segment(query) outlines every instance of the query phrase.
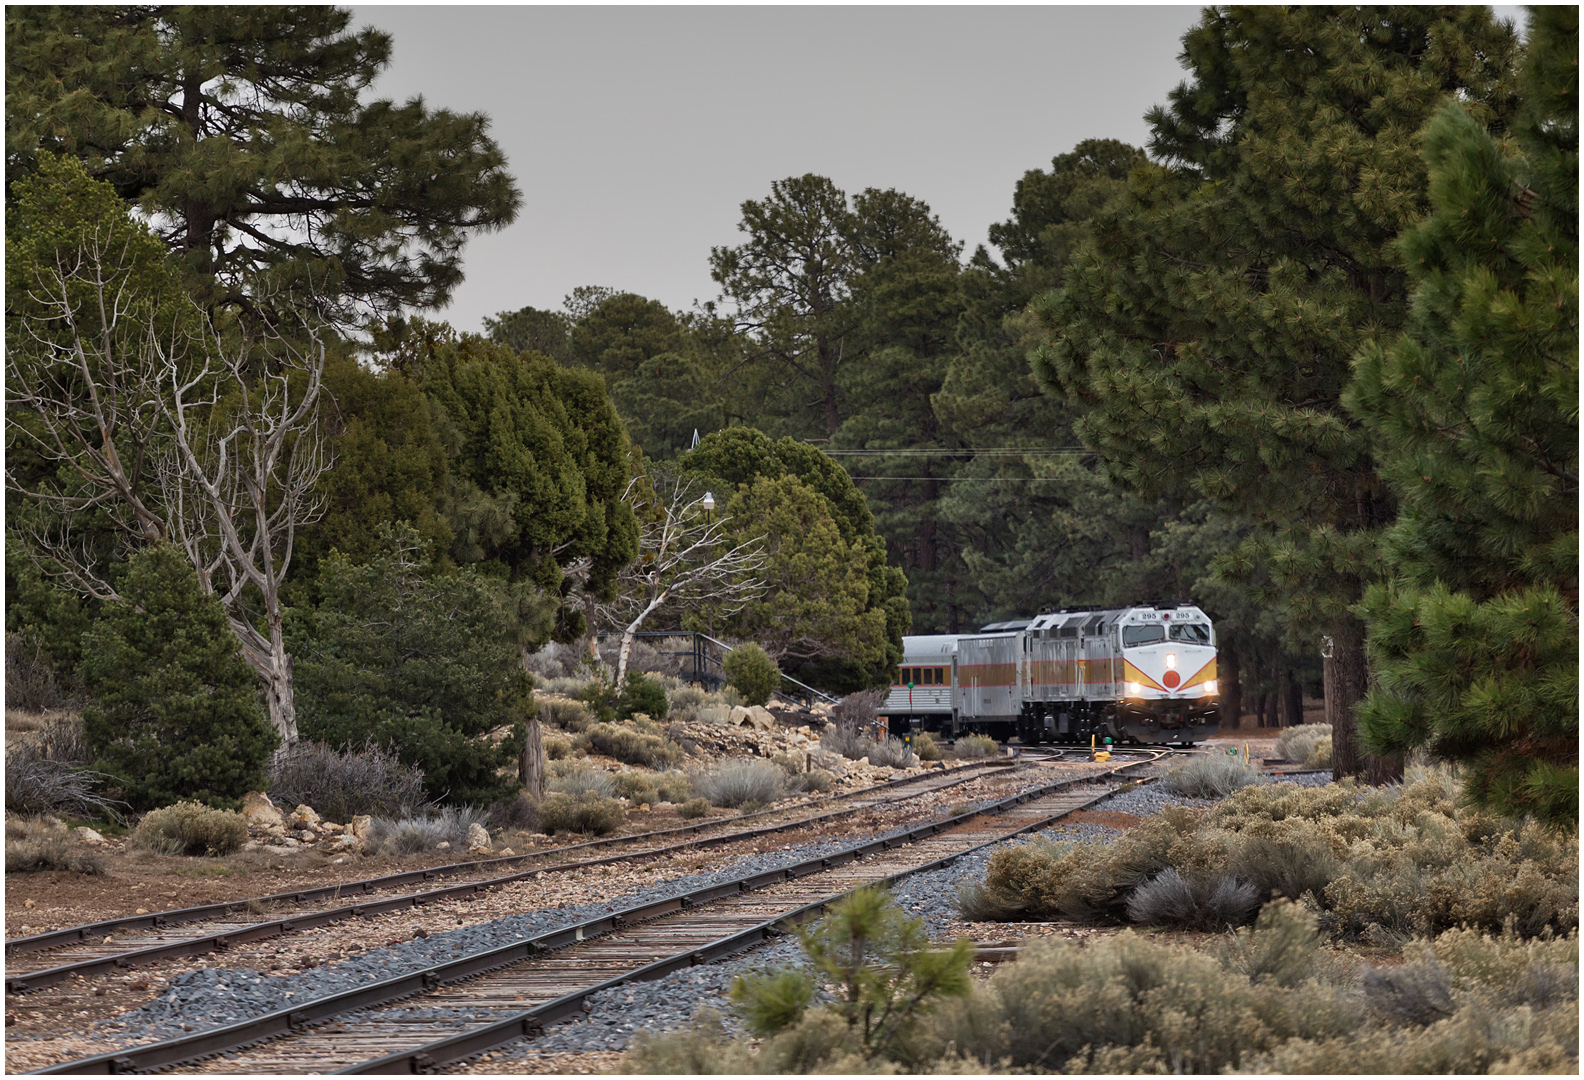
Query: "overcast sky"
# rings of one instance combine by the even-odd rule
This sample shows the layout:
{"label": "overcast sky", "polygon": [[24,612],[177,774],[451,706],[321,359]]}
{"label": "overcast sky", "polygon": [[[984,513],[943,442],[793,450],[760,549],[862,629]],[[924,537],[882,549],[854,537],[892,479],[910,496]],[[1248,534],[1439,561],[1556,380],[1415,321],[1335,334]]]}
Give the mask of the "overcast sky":
{"label": "overcast sky", "polygon": [[811,172],[825,175],[846,191],[894,187],[928,203],[969,254],[992,223],[1007,218],[1016,180],[1088,137],[1113,137],[1142,146],[1148,134],[1141,116],[1181,81],[1180,38],[1198,18],[1199,7],[391,7],[357,6],[354,26],[374,25],[394,36],[393,60],[374,90],[399,101],[421,94],[432,107],[486,112],[524,196],[518,222],[497,234],[476,236],[465,249],[466,280],[441,316],[461,330],[479,330],[484,316],[529,305],[553,309],[577,285],[604,285],[641,294],[681,309],[718,294],[707,269],[710,246],[735,244],[742,200],[767,196],[774,180]]}

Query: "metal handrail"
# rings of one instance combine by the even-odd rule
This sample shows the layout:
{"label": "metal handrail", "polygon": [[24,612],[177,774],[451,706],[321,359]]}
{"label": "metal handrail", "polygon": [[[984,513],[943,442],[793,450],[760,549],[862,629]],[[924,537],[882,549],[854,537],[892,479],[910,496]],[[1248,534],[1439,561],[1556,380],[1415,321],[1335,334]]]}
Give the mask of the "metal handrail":
{"label": "metal handrail", "polygon": [[[691,655],[694,660],[694,681],[702,682],[711,679],[725,681],[719,677],[711,675],[707,670],[707,666],[712,663],[719,667],[723,666],[722,661],[710,656],[700,643],[708,642],[717,646],[726,652],[734,651],[735,647],[699,631],[639,631],[633,635],[638,638],[663,638],[688,637],[694,640],[694,649],[688,653],[668,652],[663,655]],[[801,691],[806,699],[817,698],[834,705],[838,703],[839,699],[783,673],[780,679]],[[802,701],[778,688],[774,693],[791,704],[809,704],[808,700]],[[597,632],[596,639],[620,637],[622,633],[615,631]]]}

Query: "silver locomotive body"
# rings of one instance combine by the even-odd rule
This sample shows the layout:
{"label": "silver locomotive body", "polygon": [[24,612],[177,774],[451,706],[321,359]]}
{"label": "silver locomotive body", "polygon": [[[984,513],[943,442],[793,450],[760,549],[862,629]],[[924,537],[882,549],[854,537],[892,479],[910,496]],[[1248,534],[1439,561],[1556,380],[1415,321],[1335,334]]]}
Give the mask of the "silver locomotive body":
{"label": "silver locomotive body", "polygon": [[[1219,723],[1214,634],[1210,619],[1194,605],[1052,612],[1030,620],[991,625],[977,634],[905,638],[901,681],[892,689],[882,710],[896,733],[908,728],[955,734],[978,731],[1004,740],[1016,734],[1022,743],[1083,743],[1103,739],[1151,744],[1197,742],[1216,733]],[[920,686],[920,658],[936,658],[928,685]]]}

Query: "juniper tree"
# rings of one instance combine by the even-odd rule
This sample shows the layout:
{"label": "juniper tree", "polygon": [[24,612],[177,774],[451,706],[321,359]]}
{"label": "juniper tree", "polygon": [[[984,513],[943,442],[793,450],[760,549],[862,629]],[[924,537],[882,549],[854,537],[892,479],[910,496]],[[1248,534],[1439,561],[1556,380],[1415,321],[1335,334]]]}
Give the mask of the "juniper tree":
{"label": "juniper tree", "polygon": [[171,544],[156,544],[129,558],[117,601],[105,605],[102,616],[84,633],[79,675],[91,701],[84,711],[84,732],[104,771],[120,779],[126,800],[137,809],[150,809],[189,797],[221,806],[262,785],[264,768],[279,742],[261,698],[258,681],[243,658],[219,599],[202,587],[188,558]]}
{"label": "juniper tree", "polygon": [[70,154],[147,216],[171,250],[181,254],[203,307],[259,304],[258,279],[306,292],[320,317],[346,324],[400,308],[442,306],[462,278],[461,249],[472,232],[500,228],[514,219],[520,196],[482,115],[428,109],[419,98],[402,104],[361,98],[391,56],[390,36],[372,29],[348,32],[351,12],[328,6],[9,6],[6,13],[7,187],[35,168],[41,152]]}
{"label": "juniper tree", "polygon": [[1368,684],[1363,623],[1351,610],[1380,570],[1375,540],[1394,515],[1393,495],[1374,466],[1368,433],[1338,405],[1354,355],[1365,343],[1390,337],[1406,320],[1408,282],[1393,241],[1425,207],[1426,176],[1414,134],[1448,94],[1457,94],[1483,123],[1511,117],[1516,34],[1484,8],[1248,8],[1210,8],[1184,39],[1183,62],[1193,74],[1150,119],[1152,155],[1164,164],[1134,170],[1124,204],[1101,214],[1061,288],[1037,303],[1050,337],[1033,358],[1038,377],[1084,404],[1080,437],[1103,454],[1113,475],[1145,494],[1208,497],[1265,528],[1228,563],[1233,572],[1263,572],[1299,621],[1335,643],[1326,702],[1336,729],[1336,774],[1392,775],[1392,763],[1365,764],[1356,754],[1352,711]]}
{"label": "juniper tree", "polygon": [[1390,581],[1372,586],[1364,600],[1378,682],[1360,710],[1365,744],[1385,753],[1426,746],[1435,756],[1463,763],[1468,792],[1502,813],[1576,822],[1578,807],[1578,11],[1576,7],[1533,8],[1517,137],[1500,137],[1455,100],[1441,107],[1423,132],[1432,213],[1401,239],[1404,262],[1415,288],[1408,326],[1395,340],[1365,345],[1345,402],[1372,435],[1379,467],[1399,498],[1400,515],[1385,539]]}

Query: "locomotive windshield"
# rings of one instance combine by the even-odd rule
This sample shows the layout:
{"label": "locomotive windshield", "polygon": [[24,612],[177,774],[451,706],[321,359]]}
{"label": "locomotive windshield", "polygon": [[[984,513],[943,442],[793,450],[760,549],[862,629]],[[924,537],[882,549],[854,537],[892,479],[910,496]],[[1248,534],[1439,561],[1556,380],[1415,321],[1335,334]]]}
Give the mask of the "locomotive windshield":
{"label": "locomotive windshield", "polygon": [[1209,627],[1203,624],[1173,622],[1170,627],[1170,636],[1172,640],[1198,644],[1210,644],[1210,638]]}
{"label": "locomotive windshield", "polygon": [[1158,642],[1165,640],[1165,629],[1161,624],[1157,623],[1125,626],[1123,630],[1123,646],[1127,647]]}

